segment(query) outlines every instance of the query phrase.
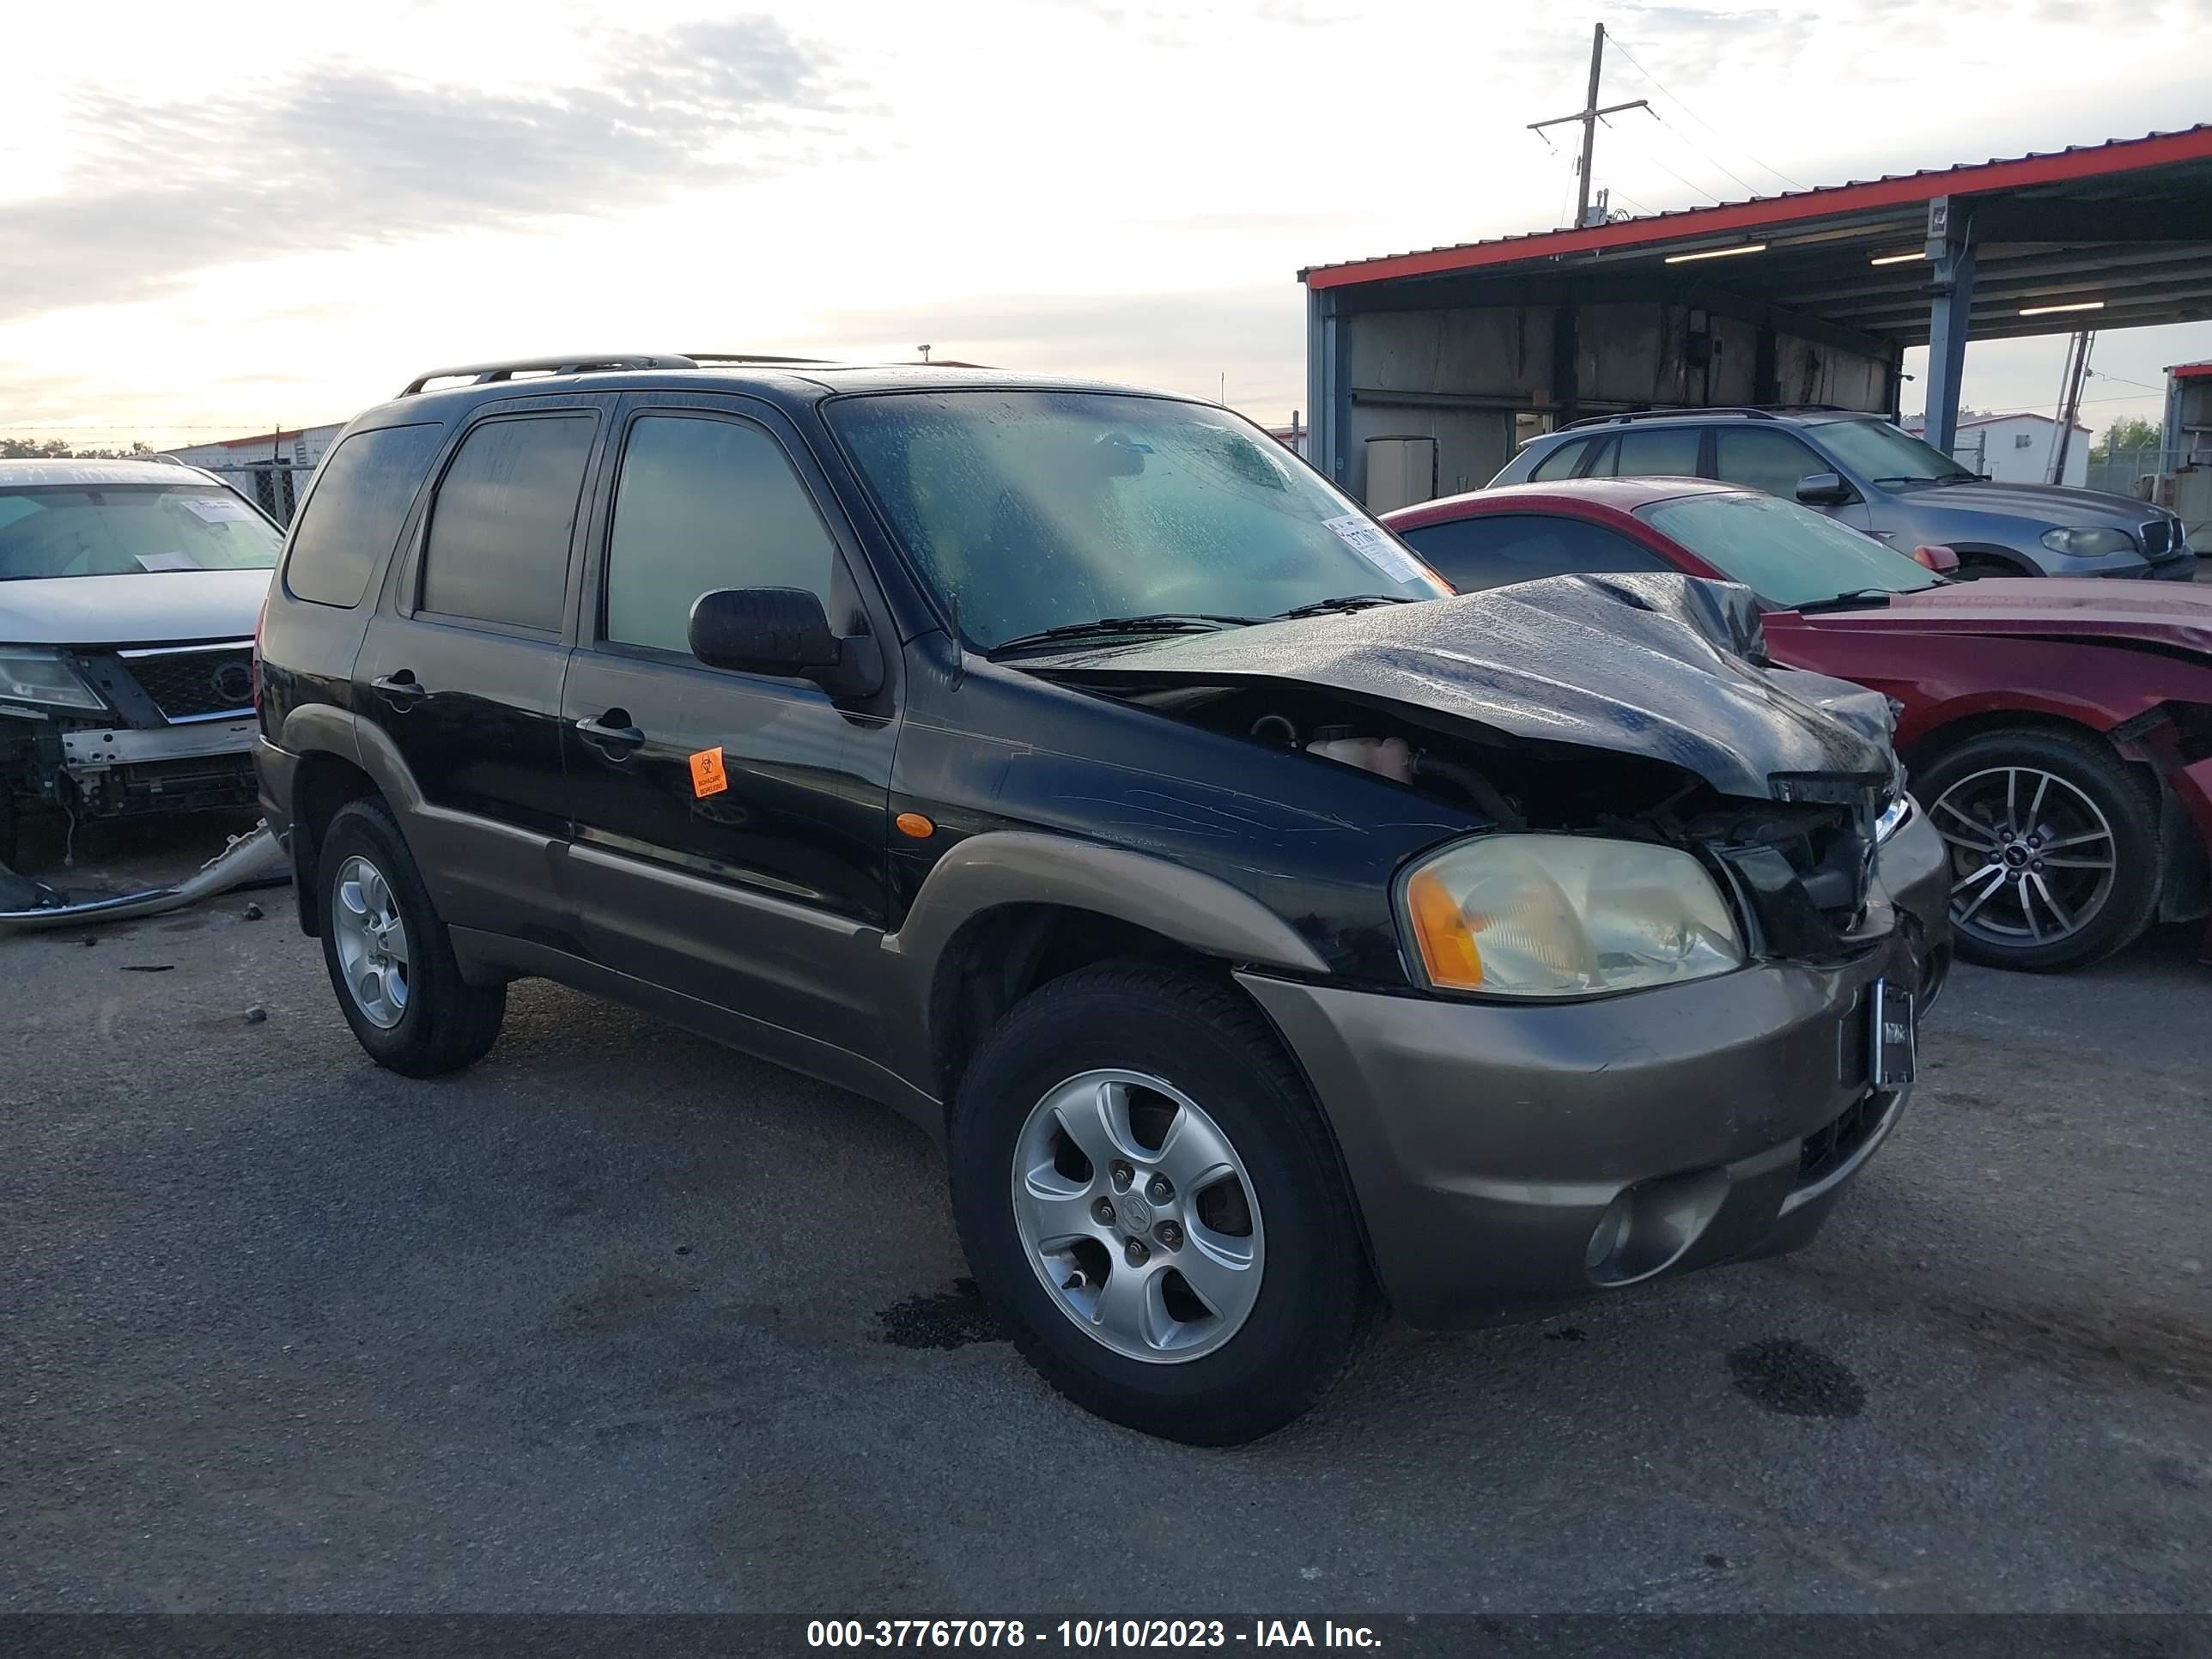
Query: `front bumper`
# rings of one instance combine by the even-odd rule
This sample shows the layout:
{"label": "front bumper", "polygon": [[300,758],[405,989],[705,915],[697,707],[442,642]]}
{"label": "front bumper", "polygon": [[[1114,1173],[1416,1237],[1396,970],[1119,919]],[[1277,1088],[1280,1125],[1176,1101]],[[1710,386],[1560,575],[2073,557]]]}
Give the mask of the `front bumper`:
{"label": "front bumper", "polygon": [[247,805],[256,798],[251,757],[256,727],[252,718],[205,720],[149,729],[51,718],[9,721],[0,731],[0,769],[5,786],[19,797],[66,807],[79,818],[102,819],[144,814]]}
{"label": "front bumper", "polygon": [[[1726,1261],[1782,1253],[1808,1242],[1845,1186],[1897,1123],[1909,1091],[1877,1091],[1867,1079],[1864,1040],[1874,983],[1932,992],[1948,957],[1947,886],[1939,839],[1918,817],[1882,848],[1882,886],[1902,921],[1869,950],[1841,966],[1767,962],[1718,978],[1588,1002],[1520,1006],[1361,992],[1244,972],[1237,976],[1272,1018],[1303,1066],[1335,1133],[1360,1204],[1376,1273],[1400,1314],[1419,1327],[1464,1327],[1533,1317],[1605,1290]],[[1625,1194],[1627,1220],[1615,1249],[1591,1255],[1600,1224]]]}

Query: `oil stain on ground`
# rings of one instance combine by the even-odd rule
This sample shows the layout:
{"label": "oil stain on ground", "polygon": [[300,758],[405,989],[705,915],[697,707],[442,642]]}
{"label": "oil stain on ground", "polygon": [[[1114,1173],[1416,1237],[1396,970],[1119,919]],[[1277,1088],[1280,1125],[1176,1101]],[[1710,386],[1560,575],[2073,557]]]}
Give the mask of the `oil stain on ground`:
{"label": "oil stain on ground", "polygon": [[957,1278],[950,1291],[915,1294],[878,1312],[883,1341],[906,1348],[946,1350],[974,1343],[1006,1340],[971,1278]]}
{"label": "oil stain on ground", "polygon": [[1768,1409],[1786,1415],[1812,1418],[1846,1418],[1858,1416],[1865,1403],[1865,1389],[1848,1369],[1813,1346],[1791,1339],[1781,1339],[1748,1345],[1732,1351],[1727,1358],[1737,1390]]}

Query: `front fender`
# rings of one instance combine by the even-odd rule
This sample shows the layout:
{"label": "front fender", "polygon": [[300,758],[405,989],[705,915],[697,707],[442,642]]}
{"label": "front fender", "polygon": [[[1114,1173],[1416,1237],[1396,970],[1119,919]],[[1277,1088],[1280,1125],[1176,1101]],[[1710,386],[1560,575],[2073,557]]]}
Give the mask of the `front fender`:
{"label": "front fender", "polygon": [[985,832],[965,839],[938,859],[917,890],[898,929],[882,939],[896,1069],[932,1094],[937,1090],[931,1029],[936,983],[946,948],[963,926],[985,912],[1009,905],[1034,904],[1097,913],[1146,928],[1207,957],[1295,975],[1326,976],[1327,963],[1285,921],[1250,896],[1212,876],[1166,860],[1074,837],[1012,830]]}

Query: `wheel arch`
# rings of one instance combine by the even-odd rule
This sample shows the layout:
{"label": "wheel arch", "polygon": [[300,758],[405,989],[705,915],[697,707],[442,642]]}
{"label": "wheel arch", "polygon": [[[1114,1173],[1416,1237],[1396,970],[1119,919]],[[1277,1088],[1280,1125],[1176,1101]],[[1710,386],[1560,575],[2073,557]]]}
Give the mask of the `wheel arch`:
{"label": "wheel arch", "polygon": [[299,921],[302,932],[313,938],[320,934],[319,890],[314,876],[319,866],[319,850],[331,819],[343,806],[354,800],[382,797],[374,779],[356,762],[329,750],[313,750],[301,757],[293,783],[293,811],[289,841]]}

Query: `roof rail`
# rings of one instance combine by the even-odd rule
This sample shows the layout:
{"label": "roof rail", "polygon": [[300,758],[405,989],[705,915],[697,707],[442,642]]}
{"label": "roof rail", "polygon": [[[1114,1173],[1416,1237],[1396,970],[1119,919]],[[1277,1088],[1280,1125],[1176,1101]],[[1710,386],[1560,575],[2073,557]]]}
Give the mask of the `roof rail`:
{"label": "roof rail", "polygon": [[1771,410],[1746,404],[1742,406],[1685,406],[1633,411],[1583,418],[1569,423],[1563,430],[1617,424],[1629,424],[1638,421],[1720,415],[1771,421],[1778,417]]}
{"label": "roof rail", "polygon": [[593,371],[696,368],[697,363],[690,356],[671,354],[605,354],[527,359],[433,369],[414,378],[400,392],[401,398],[418,394],[433,380],[465,380],[476,386],[507,381],[525,372],[568,374]]}
{"label": "roof rail", "polygon": [[768,366],[836,366],[839,360],[811,357],[743,353],[694,352],[685,354],[697,364],[747,364]]}

